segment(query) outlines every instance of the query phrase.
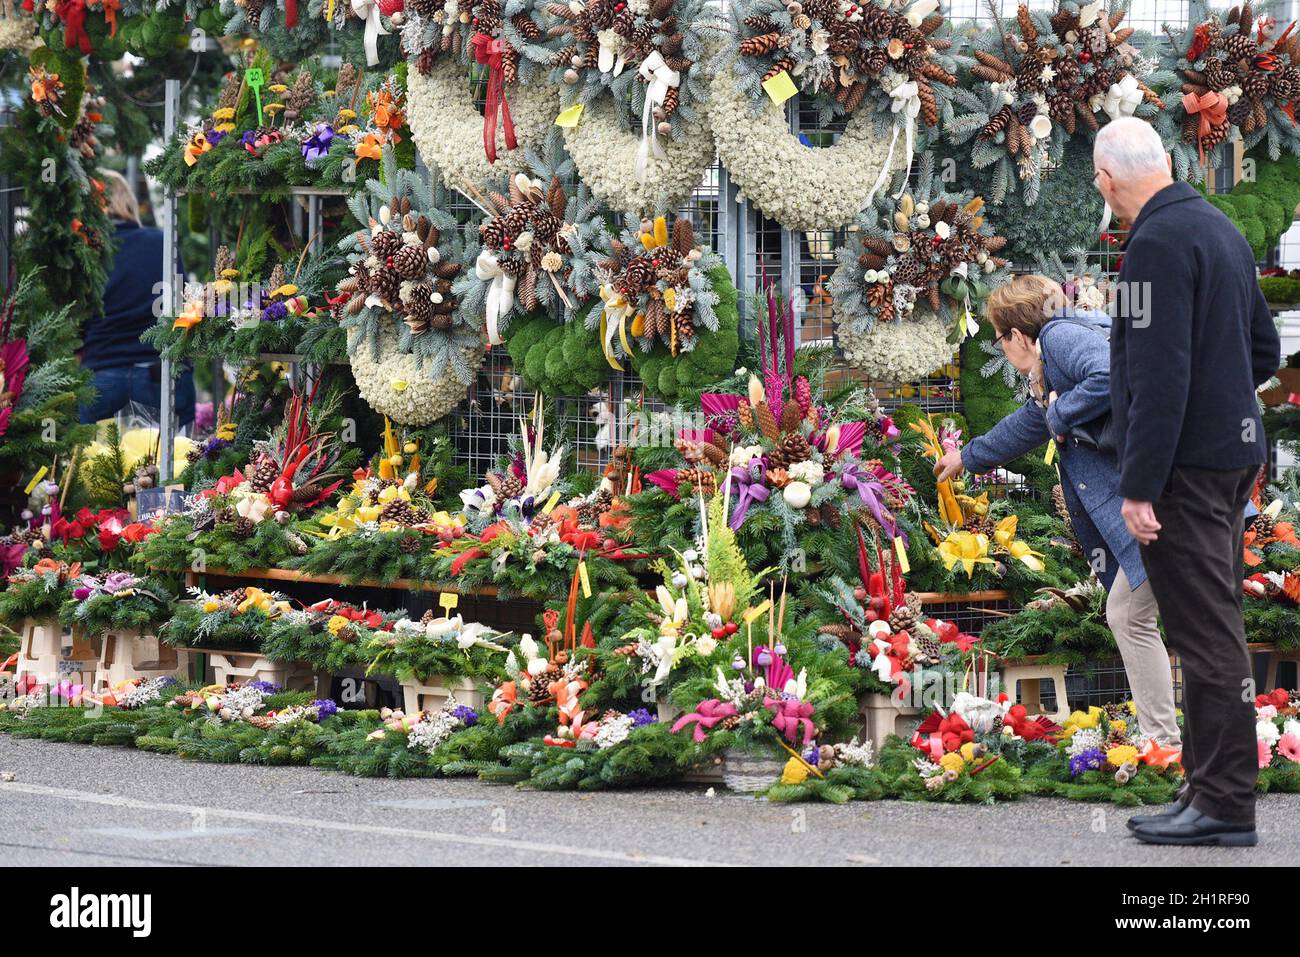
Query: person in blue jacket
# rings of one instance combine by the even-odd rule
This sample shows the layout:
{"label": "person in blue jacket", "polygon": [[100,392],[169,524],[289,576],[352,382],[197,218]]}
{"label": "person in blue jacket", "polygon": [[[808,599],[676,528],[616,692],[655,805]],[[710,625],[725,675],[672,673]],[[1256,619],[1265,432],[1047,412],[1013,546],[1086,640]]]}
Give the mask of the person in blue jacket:
{"label": "person in blue jacket", "polygon": [[[114,416],[131,402],[159,413],[161,385],[161,359],[156,349],[138,338],[157,321],[154,310],[163,276],[163,235],[159,229],[141,226],[137,199],[125,178],[112,170],[100,173],[108,188],[109,216],[115,227],[117,251],[105,289],[102,314],[88,319],[82,334],[81,365],[93,372],[93,384],[97,394],[93,402],[80,409],[81,422],[92,423]],[[191,370],[185,369],[174,381],[176,422],[181,428],[193,422],[195,409],[195,389]]]}
{"label": "person in blue jacket", "polygon": [[934,468],[940,479],[956,477],[964,471],[981,475],[1051,441],[1058,441],[1061,485],[1076,537],[1096,575],[1108,591],[1106,617],[1124,661],[1141,731],[1153,737],[1143,748],[1180,749],[1169,657],[1158,630],[1158,609],[1138,547],[1121,514],[1120,471],[1114,450],[1069,438],[1077,427],[1095,426],[1110,413],[1110,317],[1104,312],[1072,307],[1060,285],[1047,277],[1025,274],[994,290],[989,299],[989,315],[998,343],[1014,367],[1030,381],[1030,396],[1026,403],[981,436],[974,437],[961,449],[948,452]]}

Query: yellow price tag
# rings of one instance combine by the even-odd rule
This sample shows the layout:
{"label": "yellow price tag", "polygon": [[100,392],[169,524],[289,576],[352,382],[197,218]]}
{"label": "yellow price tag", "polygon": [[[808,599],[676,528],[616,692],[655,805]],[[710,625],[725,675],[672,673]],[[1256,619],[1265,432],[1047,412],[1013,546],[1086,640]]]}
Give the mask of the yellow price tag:
{"label": "yellow price tag", "polygon": [[777,106],[782,105],[797,93],[797,89],[792,79],[787,71],[782,70],[779,74],[762,82],[763,89]]}
{"label": "yellow price tag", "polygon": [[900,569],[903,574],[910,573],[910,567],[904,542],[901,536],[894,537],[894,545]]}
{"label": "yellow price tag", "polygon": [[1044,457],[1044,464],[1051,466],[1054,460],[1056,453],[1056,444],[1055,440],[1049,440]]}
{"label": "yellow price tag", "polygon": [[542,510],[543,514],[549,515],[550,513],[558,503],[560,498],[560,493],[557,489],[551,496]]}
{"label": "yellow price tag", "polygon": [[439,604],[444,609],[444,618],[449,618],[451,611],[458,606],[459,594],[452,592],[443,592],[439,594]]}
{"label": "yellow price tag", "polygon": [[578,567],[578,572],[584,597],[590,598],[592,593],[586,564],[584,560],[579,562]]}
{"label": "yellow price tag", "polygon": [[42,466],[33,477],[24,490],[26,495],[31,495],[36,487],[48,472],[48,466]]}
{"label": "yellow price tag", "polygon": [[584,110],[584,104],[578,103],[561,111],[556,118],[554,125],[564,128],[575,128],[579,123]]}
{"label": "yellow price tag", "polygon": [[771,599],[766,599],[759,605],[749,609],[743,614],[743,619],[746,624],[751,624],[771,608]]}

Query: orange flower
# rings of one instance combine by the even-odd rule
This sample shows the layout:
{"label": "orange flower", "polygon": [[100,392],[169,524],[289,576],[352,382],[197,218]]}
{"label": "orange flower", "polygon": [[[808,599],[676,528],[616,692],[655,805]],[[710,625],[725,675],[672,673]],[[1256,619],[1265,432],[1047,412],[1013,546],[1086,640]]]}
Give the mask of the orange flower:
{"label": "orange flower", "polygon": [[366,135],[363,141],[355,145],[355,154],[358,159],[367,159],[380,160],[382,157],[382,146],[380,140],[375,134],[371,133]]}

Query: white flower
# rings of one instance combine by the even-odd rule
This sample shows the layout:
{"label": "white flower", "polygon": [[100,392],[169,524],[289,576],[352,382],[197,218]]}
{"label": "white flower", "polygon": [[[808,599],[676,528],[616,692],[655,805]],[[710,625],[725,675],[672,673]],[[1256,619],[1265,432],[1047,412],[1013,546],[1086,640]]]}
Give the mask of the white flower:
{"label": "white flower", "polygon": [[695,646],[697,654],[707,657],[713,654],[717,646],[717,641],[710,635],[700,637],[696,642]]}
{"label": "white flower", "polygon": [[950,235],[950,227],[948,223],[941,220],[941,221],[935,224],[934,230],[936,235],[942,240],[947,240]]}
{"label": "white flower", "polygon": [[810,485],[820,484],[824,479],[824,469],[821,463],[810,459],[787,466],[787,472],[792,479],[802,481]]}
{"label": "white flower", "polygon": [[1265,742],[1270,746],[1276,745],[1281,736],[1281,732],[1272,720],[1263,720],[1257,722],[1256,729],[1257,739]]}

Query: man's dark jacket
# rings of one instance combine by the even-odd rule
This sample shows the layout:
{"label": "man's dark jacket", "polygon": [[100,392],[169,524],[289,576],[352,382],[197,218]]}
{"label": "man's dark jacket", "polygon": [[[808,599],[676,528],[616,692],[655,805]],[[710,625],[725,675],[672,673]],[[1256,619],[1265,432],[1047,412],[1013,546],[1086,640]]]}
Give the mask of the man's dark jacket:
{"label": "man's dark jacket", "polygon": [[1159,191],[1143,206],[1130,231],[1121,268],[1111,336],[1110,390],[1121,466],[1120,493],[1124,498],[1152,502],[1161,496],[1175,464],[1223,471],[1266,462],[1266,443],[1254,391],[1280,367],[1280,343],[1276,327],[1258,285],[1252,251],[1238,229],[1189,184],[1177,182]]}

